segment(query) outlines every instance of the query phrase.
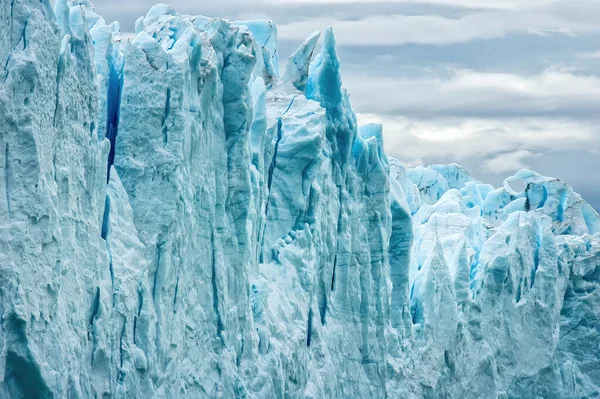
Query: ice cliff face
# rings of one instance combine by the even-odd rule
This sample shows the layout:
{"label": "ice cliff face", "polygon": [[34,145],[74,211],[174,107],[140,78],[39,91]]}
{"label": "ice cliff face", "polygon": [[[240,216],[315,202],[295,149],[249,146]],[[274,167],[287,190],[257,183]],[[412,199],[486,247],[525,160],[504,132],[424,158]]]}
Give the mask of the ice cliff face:
{"label": "ice cliff face", "polygon": [[[600,397],[600,217],[567,185],[524,169],[498,189],[478,182],[457,165],[407,169],[384,153],[381,125],[359,126],[342,85],[333,31],[324,31],[321,52],[312,60],[320,34],[314,32],[289,59],[283,73],[279,75],[276,27],[269,21],[236,22],[182,15],[167,5],[158,5],[137,21],[134,40],[122,42],[117,24],[107,25],[87,0],[57,0],[53,10],[47,0],[3,0],[0,4],[0,250],[0,396],[10,398],[166,397],[511,398],[585,398]],[[513,191],[513,180],[525,181],[525,191]]]}

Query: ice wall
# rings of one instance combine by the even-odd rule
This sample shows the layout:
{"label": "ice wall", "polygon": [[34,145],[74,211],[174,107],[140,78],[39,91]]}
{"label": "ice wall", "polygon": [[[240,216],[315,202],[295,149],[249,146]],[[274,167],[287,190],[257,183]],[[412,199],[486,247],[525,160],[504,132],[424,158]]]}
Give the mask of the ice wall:
{"label": "ice wall", "polygon": [[[117,22],[107,26],[88,0],[56,0],[53,10],[48,0],[5,0],[0,3],[0,145],[0,376],[0,396],[17,398],[158,397],[339,397],[584,398],[600,396],[600,290],[600,217],[570,186],[524,169],[498,189],[478,182],[457,164],[408,169],[385,155],[381,125],[359,126],[342,83],[333,30],[324,30],[320,52],[312,59],[321,33],[310,34],[279,75],[276,28],[270,21],[232,21],[180,14],[168,5],[157,5],[137,21],[135,38],[122,42]],[[524,180],[524,192],[513,191],[511,181]]]}

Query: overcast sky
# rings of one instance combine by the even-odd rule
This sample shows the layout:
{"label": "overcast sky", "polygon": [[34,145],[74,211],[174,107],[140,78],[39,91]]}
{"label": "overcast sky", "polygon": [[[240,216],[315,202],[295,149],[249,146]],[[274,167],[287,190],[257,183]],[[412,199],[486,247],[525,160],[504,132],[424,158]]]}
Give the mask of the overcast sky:
{"label": "overcast sky", "polygon": [[[283,62],[296,46],[313,31],[333,25],[338,41],[344,82],[352,95],[352,102],[361,123],[380,122],[384,124],[387,152],[407,165],[458,162],[479,179],[497,185],[520,168],[527,167],[546,175],[560,178],[571,185],[599,210],[600,206],[600,25],[600,1],[558,0],[223,0],[215,1],[189,0],[172,0],[170,4],[176,7],[180,13],[223,17],[229,19],[272,19],[278,26],[280,37],[280,57]],[[133,31],[134,21],[154,4],[155,0],[97,0],[95,4],[98,12],[109,21],[120,20],[123,31]]]}

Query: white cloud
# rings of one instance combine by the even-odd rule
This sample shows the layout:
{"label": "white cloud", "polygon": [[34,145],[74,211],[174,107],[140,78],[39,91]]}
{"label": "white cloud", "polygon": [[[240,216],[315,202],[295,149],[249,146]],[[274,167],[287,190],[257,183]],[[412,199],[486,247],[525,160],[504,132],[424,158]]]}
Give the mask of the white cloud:
{"label": "white cloud", "polygon": [[503,116],[529,116],[568,117],[581,114],[598,115],[600,111],[600,77],[581,75],[569,70],[547,69],[536,75],[527,76],[505,73],[487,73],[464,70],[453,70],[445,77],[436,76],[413,79],[405,77],[391,78],[378,78],[367,74],[345,75],[344,80],[350,92],[356,110],[363,113],[421,117],[446,116],[498,117]]}
{"label": "white cloud", "polygon": [[[411,43],[444,45],[454,43],[462,43],[476,40],[500,38],[513,33],[532,33],[543,34],[547,33],[578,34],[600,31],[600,26],[593,20],[562,13],[562,7],[546,8],[533,4],[529,9],[510,8],[495,10],[485,10],[469,14],[460,18],[448,18],[436,15],[402,15],[398,14],[382,15],[374,15],[354,20],[338,20],[334,17],[317,18],[293,22],[279,26],[280,36],[285,39],[302,40],[309,32],[333,25],[339,43],[345,45],[399,45]],[[592,11],[600,12],[600,4],[590,7]],[[540,1],[539,4],[553,5],[555,2]],[[457,1],[457,3],[476,4],[472,1]]]}
{"label": "white cloud", "polygon": [[493,9],[510,10],[529,9],[536,8],[550,4],[555,3],[557,0],[402,0],[405,2],[419,4],[430,4],[478,9]]}
{"label": "white cloud", "polygon": [[427,5],[425,4],[451,7],[456,7],[472,9],[491,9],[506,10],[529,9],[547,5],[556,2],[556,0],[276,0],[280,4],[308,4],[339,4],[360,3],[364,4],[375,3],[414,4]]}
{"label": "white cloud", "polygon": [[579,57],[585,59],[593,59],[595,60],[600,59],[600,51],[594,51],[596,52],[592,52],[580,53],[576,55]]}
{"label": "white cloud", "polygon": [[539,157],[540,155],[527,150],[518,150],[518,151],[507,153],[503,153],[498,155],[493,158],[484,161],[483,165],[490,173],[513,173],[521,169],[530,167],[530,164],[526,163],[526,159],[529,159],[533,157]]}
{"label": "white cloud", "polygon": [[573,120],[562,120],[538,118],[443,118],[421,119],[401,117],[388,117],[372,114],[358,114],[359,123],[382,123],[384,128],[384,137],[387,153],[410,165],[422,164],[424,160],[437,160],[434,162],[462,162],[475,159],[485,160],[497,158],[500,154],[515,153],[526,154],[518,151],[527,151],[532,154],[544,154],[558,149],[564,150],[600,148],[599,141],[600,129],[596,125]]}

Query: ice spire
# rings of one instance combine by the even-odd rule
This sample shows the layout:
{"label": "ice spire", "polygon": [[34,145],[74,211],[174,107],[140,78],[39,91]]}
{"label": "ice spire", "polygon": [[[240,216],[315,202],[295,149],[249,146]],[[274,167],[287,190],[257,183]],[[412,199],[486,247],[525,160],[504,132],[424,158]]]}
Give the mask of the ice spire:
{"label": "ice spire", "polygon": [[329,26],[325,32],[322,50],[311,64],[306,91],[306,98],[318,101],[326,111],[328,124],[327,133],[328,138],[334,146],[334,151],[341,159],[342,166],[347,162],[351,149],[357,134],[356,117],[351,107],[348,94],[342,84],[339,59],[336,47],[336,41],[333,29]]}
{"label": "ice spire", "polygon": [[283,77],[284,84],[289,87],[292,86],[301,92],[305,92],[307,87],[309,68],[316,45],[321,35],[320,31],[316,31],[311,34],[289,58],[286,67]]}

